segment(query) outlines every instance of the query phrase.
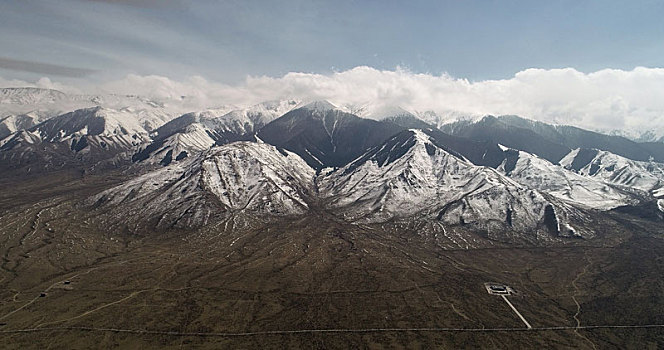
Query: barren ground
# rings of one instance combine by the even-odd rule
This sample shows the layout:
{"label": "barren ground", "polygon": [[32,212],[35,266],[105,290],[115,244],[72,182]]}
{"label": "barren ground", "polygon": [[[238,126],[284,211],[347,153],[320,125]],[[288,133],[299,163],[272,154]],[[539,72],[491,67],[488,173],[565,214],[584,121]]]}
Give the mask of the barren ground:
{"label": "barren ground", "polygon": [[[95,215],[75,205],[80,199],[118,182],[119,177],[89,177],[82,181],[74,173],[48,179],[2,179],[3,192],[0,197],[0,347],[10,349],[43,348],[278,348],[538,348],[661,348],[664,344],[664,328],[579,328],[573,327],[664,324],[664,267],[662,225],[617,214],[607,215],[605,233],[590,241],[576,240],[550,247],[507,246],[498,244],[493,249],[447,250],[433,237],[409,229],[384,231],[381,227],[349,225],[323,213],[240,230],[224,230],[221,224],[194,231],[146,232],[140,235],[106,230]],[[501,297],[487,294],[484,282],[497,281],[512,287],[519,293],[508,298],[535,329],[528,331]]]}

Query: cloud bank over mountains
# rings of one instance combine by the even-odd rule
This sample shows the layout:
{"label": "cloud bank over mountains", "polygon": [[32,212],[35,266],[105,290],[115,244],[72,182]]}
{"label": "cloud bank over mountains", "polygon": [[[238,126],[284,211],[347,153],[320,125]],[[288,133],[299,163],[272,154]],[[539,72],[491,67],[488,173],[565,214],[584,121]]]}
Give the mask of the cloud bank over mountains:
{"label": "cloud bank over mountains", "polygon": [[0,79],[0,86],[33,86],[57,89],[69,92],[130,94],[159,99],[186,99],[192,107],[206,108],[222,105],[247,105],[269,100],[292,98],[304,100],[326,99],[340,106],[398,106],[411,111],[432,111],[442,114],[454,112],[471,116],[513,114],[550,123],[568,124],[590,129],[608,131],[616,130],[645,131],[664,126],[664,69],[638,67],[630,71],[610,69],[589,73],[580,72],[572,68],[556,69],[527,69],[519,72],[509,79],[474,81],[443,75],[438,76],[411,72],[405,69],[382,70],[361,66],[348,70],[326,75],[309,73],[289,73],[281,77],[248,77],[239,85],[229,85],[212,82],[198,76],[179,81],[160,76],[129,75],[122,79],[103,83],[96,86],[69,86],[43,78],[35,83]]}

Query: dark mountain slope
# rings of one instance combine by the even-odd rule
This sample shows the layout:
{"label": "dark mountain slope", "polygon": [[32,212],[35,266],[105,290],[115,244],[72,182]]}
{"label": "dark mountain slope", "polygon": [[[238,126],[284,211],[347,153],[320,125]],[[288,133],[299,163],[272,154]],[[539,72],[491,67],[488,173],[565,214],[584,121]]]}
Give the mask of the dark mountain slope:
{"label": "dark mountain slope", "polygon": [[296,109],[269,123],[258,132],[258,137],[268,143],[294,152],[301,156],[309,165],[318,170],[327,167],[341,167],[358,157],[369,149],[378,145],[406,128],[393,123],[364,119],[337,109],[326,101],[317,101],[303,107]]}
{"label": "dark mountain slope", "polygon": [[664,144],[660,143],[650,143],[646,144],[638,143],[623,137],[619,136],[606,135],[567,125],[551,125],[536,121],[529,120],[515,116],[501,116],[496,119],[505,124],[512,126],[530,130],[548,141],[560,144],[572,149],[580,148],[597,149],[608,151],[633,160],[646,161],[652,156],[656,161],[660,162],[664,161]]}
{"label": "dark mountain slope", "polygon": [[538,155],[554,163],[556,163],[572,150],[570,147],[551,140],[530,129],[508,124],[492,116],[488,116],[475,123],[461,122],[443,126],[441,129],[454,135],[465,137],[478,141],[482,141],[501,144],[508,147],[521,150]]}

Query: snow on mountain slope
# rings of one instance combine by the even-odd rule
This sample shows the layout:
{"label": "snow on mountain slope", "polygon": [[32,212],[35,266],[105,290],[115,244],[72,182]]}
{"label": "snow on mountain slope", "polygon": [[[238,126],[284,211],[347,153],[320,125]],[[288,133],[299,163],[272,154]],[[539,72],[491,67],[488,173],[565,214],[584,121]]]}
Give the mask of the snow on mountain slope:
{"label": "snow on mountain slope", "polygon": [[209,149],[216,144],[218,137],[214,132],[200,123],[192,123],[175,133],[165,138],[155,140],[132,156],[133,162],[144,162],[150,164],[155,164],[168,165],[174,161],[181,161],[188,157]]}
{"label": "snow on mountain slope", "polygon": [[154,131],[154,139],[163,139],[176,133],[184,131],[190,124],[199,124],[206,129],[213,130],[217,125],[215,120],[228,111],[225,110],[206,110],[204,111],[192,112],[184,114],[166,123]]}
{"label": "snow on mountain slope", "polygon": [[69,95],[71,100],[83,104],[90,104],[108,109],[111,109],[133,114],[135,118],[139,121],[142,127],[150,133],[155,130],[166,122],[181,114],[184,109],[178,103],[178,101],[156,101],[139,96],[129,95]]}
{"label": "snow on mountain slope", "polygon": [[[97,105],[88,99],[80,99],[56,90],[36,88],[0,88],[0,117],[27,115],[36,116],[35,124],[68,112],[79,109],[92,107]],[[27,128],[18,127],[15,131],[23,130]]]}
{"label": "snow on mountain slope", "polygon": [[155,130],[162,125],[173,118],[172,113],[166,111],[161,109],[155,108],[145,108],[129,107],[125,107],[118,110],[121,112],[131,114],[148,133]]}
{"label": "snow on mountain slope", "polygon": [[438,220],[449,225],[464,225],[492,231],[507,230],[533,233],[546,227],[559,231],[565,224],[565,214],[538,192],[521,185],[490,168],[476,166],[466,160],[453,155],[440,148],[425,134],[417,129],[399,133],[383,145],[372,150],[345,167],[319,180],[321,194],[328,199],[332,207],[339,208],[348,219],[369,222],[379,222],[397,218],[423,217],[429,220]]}
{"label": "snow on mountain slope", "polygon": [[427,123],[435,126],[440,129],[445,125],[460,122],[465,122],[470,123],[474,121],[480,120],[483,116],[482,114],[474,114],[464,113],[456,111],[451,110],[442,112],[426,111],[418,111],[416,110],[412,112],[417,118]]}
{"label": "snow on mountain slope", "polygon": [[186,127],[196,122],[208,130],[218,133],[230,133],[241,135],[254,132],[261,127],[289,111],[295,106],[297,102],[292,100],[286,100],[284,101],[274,101],[258,104],[245,109],[241,109],[227,110],[223,109],[209,110],[198,112],[187,113],[165,124],[156,131],[156,139],[165,138],[186,129]]}
{"label": "snow on mountain slope", "polygon": [[658,189],[653,191],[653,195],[658,198],[660,197],[664,197],[664,187]]}
{"label": "snow on mountain slope", "polygon": [[56,90],[39,88],[24,87],[26,88],[0,88],[0,104],[13,104],[32,105],[46,103],[54,103],[68,99],[67,94]]}
{"label": "snow on mountain slope", "polygon": [[664,163],[636,161],[605,151],[590,149],[575,149],[561,160],[560,164],[567,169],[575,171],[580,174],[618,185],[635,188],[643,191],[650,192],[664,187]]}
{"label": "snow on mountain slope", "polygon": [[410,112],[398,106],[384,106],[368,112],[362,113],[362,117],[365,118],[387,122],[393,123],[402,127],[409,129],[435,129],[436,126],[425,122]]}
{"label": "snow on mountain slope", "polygon": [[296,100],[288,99],[290,100],[282,100],[268,101],[260,103],[240,111],[250,119],[255,125],[254,129],[264,125],[279,117],[295,108],[300,103]]}
{"label": "snow on mountain slope", "polygon": [[483,114],[461,112],[453,110],[444,110],[436,112],[431,110],[420,110],[415,106],[404,107],[404,106],[393,105],[382,102],[367,102],[362,104],[350,104],[344,105],[340,108],[349,113],[351,113],[363,118],[378,120],[382,120],[388,118],[402,116],[412,116],[428,124],[438,128],[444,125],[456,122],[463,121],[473,122],[482,118]]}
{"label": "snow on mountain slope", "polygon": [[201,151],[211,148],[215,143],[215,141],[201,124],[195,123],[190,125],[182,132],[174,135],[168,138],[169,143],[171,140],[174,147],[182,147],[185,151],[186,149]]}
{"label": "snow on mountain slope", "polygon": [[11,115],[4,117],[0,118],[0,140],[5,138],[11,134],[15,132],[33,127],[35,125],[39,124],[42,120],[41,116],[34,112],[29,112],[31,113],[16,115]]}
{"label": "snow on mountain slope", "polygon": [[664,117],[659,117],[658,120],[654,120],[653,123],[636,127],[616,130],[592,130],[594,131],[611,135],[620,136],[630,139],[637,142],[664,142]]}
{"label": "snow on mountain slope", "polygon": [[101,209],[112,208],[116,221],[123,222],[128,218],[137,225],[150,224],[163,228],[172,226],[192,227],[206,224],[213,217],[221,219],[237,214],[260,215],[292,215],[304,213],[308,208],[307,198],[313,193],[313,181],[315,173],[301,158],[294,154],[263,143],[245,142],[237,142],[213,148],[200,155],[146,174],[94,196],[87,203]]}
{"label": "snow on mountain slope", "polygon": [[323,113],[333,110],[340,109],[328,101],[324,100],[317,100],[310,102],[301,104],[296,107],[297,109],[301,109],[310,111],[314,112]]}
{"label": "snow on mountain slope", "polygon": [[406,130],[396,135],[380,146],[372,149],[343,168],[320,172],[317,176],[315,170],[297,155],[261,142],[236,142],[212,148],[136,178],[91,198],[87,204],[109,213],[113,224],[127,224],[131,227],[193,227],[209,224],[217,225],[242,215],[245,224],[248,217],[269,219],[271,215],[298,215],[307,213],[313,204],[320,209],[330,210],[352,222],[385,224],[402,221],[426,223],[437,233],[441,233],[455,246],[471,247],[474,243],[460,243],[469,229],[484,232],[492,239],[547,240],[554,236],[588,236],[593,234],[580,219],[583,215],[571,204],[518,183],[492,168],[474,165],[458,154],[445,150],[430,136],[419,130]]}
{"label": "snow on mountain slope", "polygon": [[[84,95],[68,94],[55,90],[36,88],[0,88],[0,118],[13,115],[17,116],[29,114],[38,118],[34,124],[38,123],[65,113],[80,109],[98,107],[132,113],[144,129],[150,132],[183,112],[185,108],[180,101],[156,101],[139,96],[127,95]],[[17,127],[15,132],[26,128]]]}
{"label": "snow on mountain slope", "polygon": [[73,138],[85,136],[99,140],[100,142],[105,141],[122,146],[131,147],[148,140],[148,132],[142,127],[140,123],[133,114],[126,111],[119,111],[97,107],[93,107],[74,111],[46,121],[29,129],[29,131],[39,136],[45,142],[60,142],[67,141]]}
{"label": "snow on mountain slope", "polygon": [[232,144],[227,147],[221,147],[222,151],[215,152],[214,157],[203,162],[202,167],[203,173],[202,180],[205,187],[219,198],[223,205],[233,210],[254,210],[275,214],[288,214],[301,213],[307,208],[306,197],[311,194],[315,172],[299,157],[295,154],[277,150],[274,146],[258,143],[245,142]]}
{"label": "snow on mountain slope", "polygon": [[630,193],[619,189],[601,180],[581,175],[554,164],[546,160],[526,152],[506,149],[508,155],[505,161],[496,169],[519,183],[542,192],[545,192],[557,198],[579,205],[602,210],[608,210],[622,205],[633,204],[639,201]]}
{"label": "snow on mountain slope", "polygon": [[216,124],[214,130],[218,132],[227,132],[239,134],[255,133],[259,129],[273,120],[292,110],[296,106],[298,102],[294,100],[285,100],[281,101],[270,101],[262,103],[243,109],[235,109],[215,120]]}
{"label": "snow on mountain slope", "polygon": [[121,156],[113,164],[129,158],[130,154],[122,156],[150,140],[147,132],[132,113],[96,107],[91,107],[64,114],[47,120],[26,130],[22,130],[11,135],[0,141],[0,158],[6,162],[2,165],[18,168],[28,164],[33,164],[42,169],[62,167],[71,162],[89,161],[91,166],[103,160],[109,160],[114,157]]}
{"label": "snow on mountain slope", "polygon": [[380,105],[368,104],[363,106],[357,107],[350,106],[346,106],[349,112],[364,118],[376,120],[381,120],[392,117],[405,115],[414,116],[414,114],[399,106],[393,105]]}
{"label": "snow on mountain slope", "polygon": [[228,112],[224,110],[210,110],[185,114],[165,124],[155,131],[155,140],[149,145],[133,156],[134,161],[140,161],[150,163],[159,163],[167,165],[174,161],[179,161],[193,154],[206,150],[216,144],[223,144],[235,141],[255,140],[254,134],[256,130],[290,110],[297,102],[291,100],[266,102],[243,109],[236,109]]}

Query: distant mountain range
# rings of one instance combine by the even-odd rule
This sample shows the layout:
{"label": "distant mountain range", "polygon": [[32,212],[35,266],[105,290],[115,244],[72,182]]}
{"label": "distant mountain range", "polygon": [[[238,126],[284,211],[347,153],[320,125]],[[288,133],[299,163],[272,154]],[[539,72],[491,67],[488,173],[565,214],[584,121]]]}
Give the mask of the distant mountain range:
{"label": "distant mountain range", "polygon": [[[627,207],[650,207],[661,219],[664,208],[664,143],[652,142],[643,143],[568,126],[551,125],[514,116],[486,116],[480,119],[457,120],[441,124],[399,108],[374,110],[368,120],[325,101],[302,103],[292,100],[267,102],[246,108],[226,107],[173,115],[165,107],[132,97],[132,106],[87,106],[53,116],[27,113],[3,118],[0,130],[0,170],[7,174],[46,173],[59,169],[76,168],[87,172],[111,169],[126,171],[127,181],[91,197],[83,205],[106,215],[110,224],[149,228],[196,227],[231,220],[233,225],[279,217],[296,216],[322,210],[354,224],[382,224],[415,223],[461,247],[475,244],[455,228],[480,232],[488,239],[545,242],[552,239],[592,237],[597,227],[592,226],[592,218],[602,212]],[[70,101],[67,96],[50,90],[4,89],[2,103],[27,106]]]}

